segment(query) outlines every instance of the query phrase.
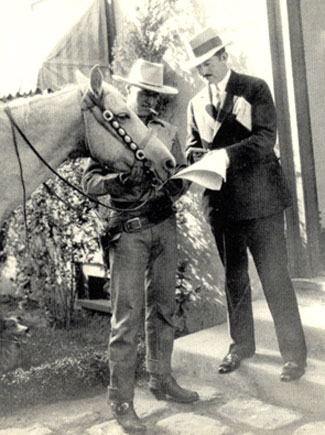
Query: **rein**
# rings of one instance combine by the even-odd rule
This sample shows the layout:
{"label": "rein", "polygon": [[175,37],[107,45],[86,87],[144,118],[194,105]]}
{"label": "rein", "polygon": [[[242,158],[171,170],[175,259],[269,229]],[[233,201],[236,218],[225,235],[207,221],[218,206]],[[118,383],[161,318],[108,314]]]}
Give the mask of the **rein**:
{"label": "rein", "polygon": [[[135,207],[129,208],[121,208],[115,207],[108,205],[89,195],[84,192],[78,187],[71,183],[57,172],[39,153],[31,143],[14,119],[11,111],[8,105],[4,108],[4,111],[7,115],[10,121],[13,134],[13,140],[19,164],[20,170],[20,174],[23,187],[24,197],[24,215],[26,220],[25,211],[25,204],[26,200],[25,191],[21,161],[18,148],[17,140],[14,128],[16,129],[29,147],[42,163],[55,175],[68,186],[76,191],[83,196],[95,203],[111,210],[121,212],[136,211],[142,208],[148,201],[148,198]],[[131,141],[130,144],[133,144],[137,146],[130,137]],[[145,158],[144,157],[139,159],[142,160]]]}

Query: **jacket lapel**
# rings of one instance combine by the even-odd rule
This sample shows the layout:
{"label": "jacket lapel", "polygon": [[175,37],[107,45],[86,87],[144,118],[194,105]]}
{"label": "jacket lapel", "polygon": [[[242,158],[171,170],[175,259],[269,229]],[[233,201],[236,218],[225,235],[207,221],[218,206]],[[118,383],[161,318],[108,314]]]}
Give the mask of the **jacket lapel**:
{"label": "jacket lapel", "polygon": [[235,94],[234,89],[235,80],[236,73],[232,71],[226,88],[225,97],[221,108],[220,108],[216,114],[216,109],[212,103],[212,98],[209,91],[209,86],[206,86],[202,91],[196,103],[197,105],[195,110],[197,111],[199,122],[199,129],[203,138],[208,142],[213,142],[216,135],[225,119],[232,113],[234,106],[234,98]]}
{"label": "jacket lapel", "polygon": [[210,131],[210,136],[214,128],[216,117],[217,115],[216,110],[212,103],[212,100],[209,86],[207,86],[201,96],[201,103],[205,111],[205,112],[209,115],[204,117],[206,121],[207,126]]}

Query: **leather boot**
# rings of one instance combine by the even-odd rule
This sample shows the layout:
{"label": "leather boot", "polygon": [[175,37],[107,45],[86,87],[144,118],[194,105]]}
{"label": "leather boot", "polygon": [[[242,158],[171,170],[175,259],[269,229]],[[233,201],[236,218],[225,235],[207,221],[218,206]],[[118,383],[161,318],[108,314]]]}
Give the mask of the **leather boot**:
{"label": "leather boot", "polygon": [[109,404],[112,410],[113,416],[122,427],[126,433],[131,433],[129,434],[138,433],[144,433],[147,429],[145,425],[141,421],[135,412],[132,402],[120,402],[110,401]]}
{"label": "leather boot", "polygon": [[170,374],[160,375],[154,374],[150,375],[149,387],[152,394],[159,400],[167,400],[167,395],[176,402],[185,403],[191,403],[199,400],[199,396],[197,392],[187,389],[182,388]]}

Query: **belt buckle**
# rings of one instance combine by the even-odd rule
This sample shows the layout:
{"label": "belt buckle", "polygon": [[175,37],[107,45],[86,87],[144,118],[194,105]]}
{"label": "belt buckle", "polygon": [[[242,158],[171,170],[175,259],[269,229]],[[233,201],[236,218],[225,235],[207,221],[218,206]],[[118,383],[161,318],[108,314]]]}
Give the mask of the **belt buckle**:
{"label": "belt buckle", "polygon": [[141,221],[139,217],[135,217],[126,221],[124,224],[125,230],[126,232],[130,232],[141,229],[142,227]]}

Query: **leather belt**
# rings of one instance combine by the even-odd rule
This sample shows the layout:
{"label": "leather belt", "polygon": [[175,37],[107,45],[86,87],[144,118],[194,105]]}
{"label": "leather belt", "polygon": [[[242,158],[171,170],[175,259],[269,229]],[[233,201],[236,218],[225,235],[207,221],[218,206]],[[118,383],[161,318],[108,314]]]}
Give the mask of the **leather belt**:
{"label": "leather belt", "polygon": [[122,221],[123,230],[128,233],[130,233],[142,230],[147,229],[157,224],[155,223],[154,223],[146,217],[144,216],[142,217],[137,217],[131,218],[123,222]]}
{"label": "leather belt", "polygon": [[124,231],[129,233],[143,230],[154,226],[162,222],[174,214],[173,208],[164,209],[166,210],[161,210],[160,213],[154,215],[153,213],[147,215],[132,217],[128,219],[121,222],[122,227]]}

